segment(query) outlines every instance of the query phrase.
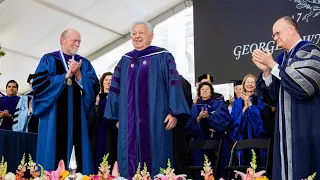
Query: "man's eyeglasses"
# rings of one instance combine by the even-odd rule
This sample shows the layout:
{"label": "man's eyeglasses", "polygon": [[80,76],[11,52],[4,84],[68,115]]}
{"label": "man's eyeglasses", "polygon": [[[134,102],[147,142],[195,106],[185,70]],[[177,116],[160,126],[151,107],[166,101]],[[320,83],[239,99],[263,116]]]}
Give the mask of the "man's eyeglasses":
{"label": "man's eyeglasses", "polygon": [[272,36],[273,40],[275,37],[279,37],[281,32],[282,32],[291,27],[291,26],[288,27],[280,31],[274,33]]}

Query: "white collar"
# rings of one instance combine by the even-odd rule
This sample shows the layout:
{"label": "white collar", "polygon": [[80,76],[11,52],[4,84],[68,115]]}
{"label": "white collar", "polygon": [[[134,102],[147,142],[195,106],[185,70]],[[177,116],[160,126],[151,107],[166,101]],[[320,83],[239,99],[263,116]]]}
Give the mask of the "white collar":
{"label": "white collar", "polygon": [[290,52],[296,45],[302,41],[301,37],[290,49],[290,50],[286,52]]}

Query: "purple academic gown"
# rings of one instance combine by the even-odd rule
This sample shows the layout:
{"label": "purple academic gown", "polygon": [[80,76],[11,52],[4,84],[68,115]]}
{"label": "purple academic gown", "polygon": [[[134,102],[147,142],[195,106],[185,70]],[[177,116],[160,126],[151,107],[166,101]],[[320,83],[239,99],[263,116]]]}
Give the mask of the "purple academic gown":
{"label": "purple academic gown", "polygon": [[99,104],[99,117],[97,131],[96,138],[95,159],[95,171],[97,172],[103,157],[105,155],[109,153],[108,160],[109,165],[113,166],[115,161],[117,160],[117,135],[118,131],[116,125],[116,123],[112,121],[106,121],[102,118],[104,118],[104,112],[106,104],[108,93],[100,93],[99,96],[100,97]]}
{"label": "purple academic gown", "polygon": [[152,177],[159,173],[160,167],[166,168],[168,159],[173,163],[172,154],[173,156],[172,131],[165,130],[166,125],[164,121],[167,115],[170,114],[178,119],[183,119],[190,116],[190,111],[184,96],[182,86],[173,56],[165,49],[153,46],[150,46],[142,51],[133,50],[122,57],[115,70],[111,85],[105,112],[105,118],[112,120],[119,120],[118,141],[118,157],[119,169],[121,176],[130,179],[133,177],[137,169],[138,162],[145,163]]}

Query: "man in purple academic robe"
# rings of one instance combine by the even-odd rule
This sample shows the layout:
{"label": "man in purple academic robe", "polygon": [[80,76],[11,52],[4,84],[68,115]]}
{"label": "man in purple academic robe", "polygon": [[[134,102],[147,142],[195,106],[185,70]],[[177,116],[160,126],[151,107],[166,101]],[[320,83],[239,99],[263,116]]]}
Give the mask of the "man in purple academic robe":
{"label": "man in purple academic robe", "polygon": [[182,86],[176,66],[174,58],[166,49],[150,45],[153,38],[153,28],[149,23],[143,22],[138,22],[134,24],[131,34],[134,50],[123,55],[120,61],[115,68],[114,74],[105,111],[105,118],[111,120],[119,120],[118,139],[118,156],[119,168],[121,176],[131,179],[134,175],[137,169],[139,161],[142,165],[145,163],[152,177],[159,173],[160,167],[166,168],[168,159],[173,163],[173,141],[172,130],[181,119],[189,118],[190,111],[183,92]]}

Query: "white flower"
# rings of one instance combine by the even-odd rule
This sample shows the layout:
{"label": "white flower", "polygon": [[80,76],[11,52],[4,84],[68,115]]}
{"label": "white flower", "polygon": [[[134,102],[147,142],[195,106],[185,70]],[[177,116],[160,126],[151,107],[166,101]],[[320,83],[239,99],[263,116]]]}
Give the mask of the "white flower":
{"label": "white flower", "polygon": [[32,180],[41,180],[41,178],[39,177],[36,178]]}
{"label": "white flower", "polygon": [[[76,180],[82,180],[83,176],[81,173],[76,173]],[[71,180],[69,178],[69,174],[65,179],[66,180]]]}
{"label": "white flower", "polygon": [[15,174],[14,174],[10,172],[5,175],[5,180],[15,180],[16,178]]}
{"label": "white flower", "polygon": [[115,177],[117,178],[113,178],[113,180],[128,180],[126,178],[120,177]]}

